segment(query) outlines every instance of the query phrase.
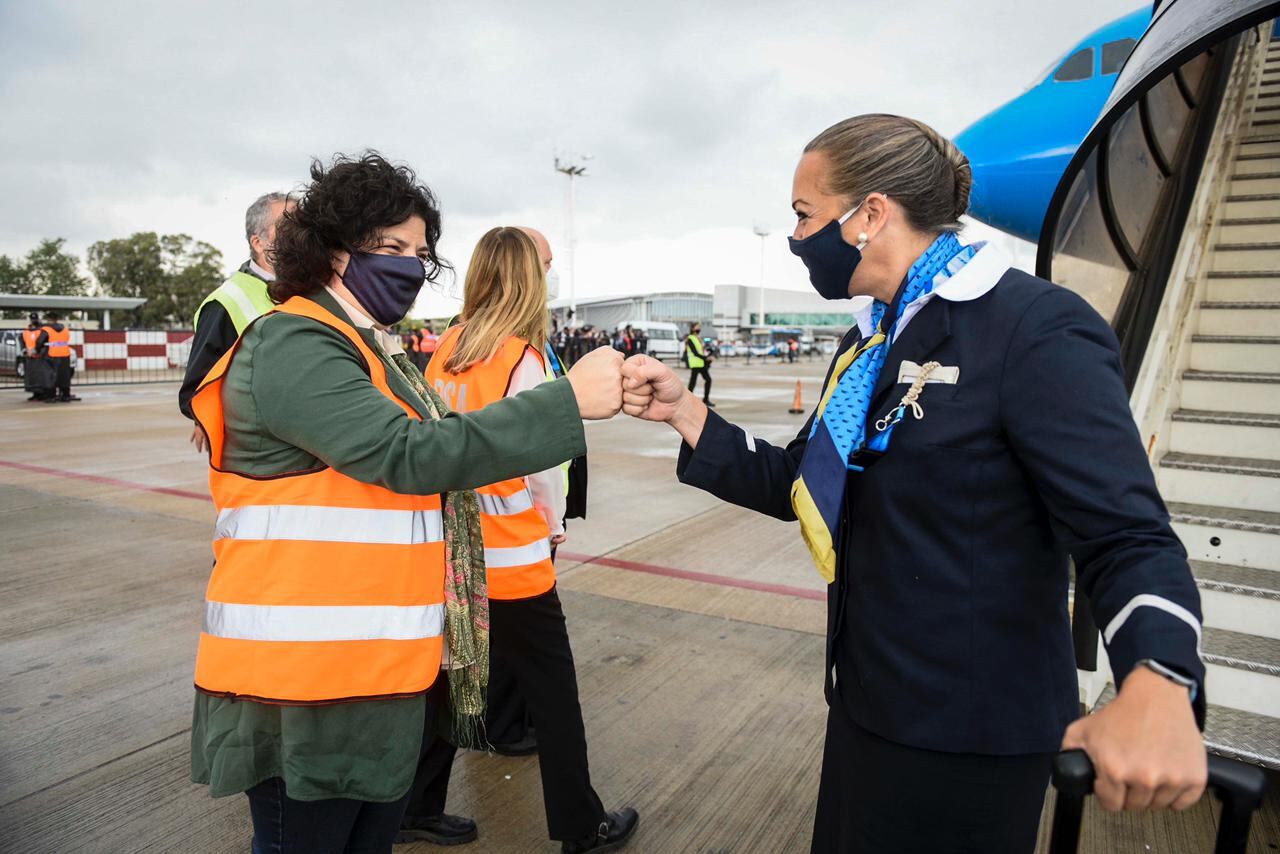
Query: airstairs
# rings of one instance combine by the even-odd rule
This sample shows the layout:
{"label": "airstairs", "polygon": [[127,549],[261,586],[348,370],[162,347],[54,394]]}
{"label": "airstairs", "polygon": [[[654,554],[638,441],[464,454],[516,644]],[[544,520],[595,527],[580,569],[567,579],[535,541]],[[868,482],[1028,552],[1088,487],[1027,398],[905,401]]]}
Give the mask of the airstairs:
{"label": "airstairs", "polygon": [[[1212,751],[1280,770],[1280,41],[1261,41],[1252,60],[1242,55],[1237,68],[1240,99],[1224,102],[1218,126],[1223,133],[1221,162],[1216,170],[1206,167],[1199,190],[1207,195],[1202,229],[1188,232],[1181,248],[1200,259],[1191,265],[1181,323],[1167,324],[1164,331],[1181,339],[1164,406],[1154,448],[1159,485],[1190,557],[1204,610],[1203,657],[1207,667],[1208,719],[1205,738]],[[1144,393],[1141,378],[1134,396]]]}

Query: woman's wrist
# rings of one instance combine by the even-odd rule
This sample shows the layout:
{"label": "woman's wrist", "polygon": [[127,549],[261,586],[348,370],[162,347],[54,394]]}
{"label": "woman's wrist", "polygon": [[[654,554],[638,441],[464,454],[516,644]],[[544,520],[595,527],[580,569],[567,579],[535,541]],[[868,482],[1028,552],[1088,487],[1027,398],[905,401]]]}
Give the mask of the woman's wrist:
{"label": "woman's wrist", "polygon": [[680,400],[673,408],[673,412],[668,422],[682,437],[691,448],[695,448],[705,426],[707,411],[705,404],[690,392],[685,390]]}

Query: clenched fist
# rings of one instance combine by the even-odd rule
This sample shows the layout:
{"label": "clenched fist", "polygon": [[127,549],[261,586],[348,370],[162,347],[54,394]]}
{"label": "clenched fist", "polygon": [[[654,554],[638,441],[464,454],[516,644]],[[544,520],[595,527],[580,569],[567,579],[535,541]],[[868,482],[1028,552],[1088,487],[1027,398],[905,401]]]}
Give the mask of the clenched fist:
{"label": "clenched fist", "polygon": [[574,390],[581,418],[588,420],[601,420],[610,418],[617,414],[622,406],[622,386],[621,371],[623,356],[617,351],[607,347],[602,347],[587,354],[569,370],[567,377]]}
{"label": "clenched fist", "polygon": [[645,355],[636,355],[627,360],[622,366],[623,388],[623,408],[627,414],[646,420],[665,422],[670,421],[676,407],[684,397],[685,386],[671,368],[660,361]]}

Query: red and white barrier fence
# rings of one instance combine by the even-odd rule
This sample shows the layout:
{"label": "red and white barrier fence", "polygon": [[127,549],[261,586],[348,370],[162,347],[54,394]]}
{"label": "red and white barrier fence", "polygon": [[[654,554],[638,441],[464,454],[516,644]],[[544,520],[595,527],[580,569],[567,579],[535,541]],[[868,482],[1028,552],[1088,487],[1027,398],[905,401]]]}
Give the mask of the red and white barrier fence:
{"label": "red and white barrier fence", "polygon": [[193,336],[192,331],[150,331],[80,330],[72,329],[71,343],[79,359],[79,369],[86,371],[124,370],[137,371],[185,368],[190,352]]}

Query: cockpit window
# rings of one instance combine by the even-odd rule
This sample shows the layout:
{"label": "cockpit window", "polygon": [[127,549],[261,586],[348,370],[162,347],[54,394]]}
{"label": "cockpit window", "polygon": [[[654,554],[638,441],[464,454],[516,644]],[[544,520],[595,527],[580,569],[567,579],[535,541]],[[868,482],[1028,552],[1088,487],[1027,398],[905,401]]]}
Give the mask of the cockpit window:
{"label": "cockpit window", "polygon": [[1057,70],[1054,75],[1054,80],[1060,82],[1068,82],[1088,79],[1093,76],[1094,56],[1094,50],[1091,46],[1080,50],[1068,57]]}
{"label": "cockpit window", "polygon": [[1101,75],[1115,74],[1119,71],[1136,44],[1136,40],[1132,38],[1125,38],[1104,44],[1102,48],[1101,69]]}

